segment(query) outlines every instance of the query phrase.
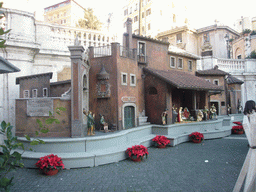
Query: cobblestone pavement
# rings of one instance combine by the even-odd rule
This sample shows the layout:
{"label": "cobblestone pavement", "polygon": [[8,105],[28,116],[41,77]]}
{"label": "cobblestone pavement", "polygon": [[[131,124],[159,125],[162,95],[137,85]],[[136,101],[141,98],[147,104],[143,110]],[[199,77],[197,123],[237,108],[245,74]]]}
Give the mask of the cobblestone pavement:
{"label": "cobblestone pavement", "polygon": [[174,147],[168,147],[164,149],[159,149],[153,147],[149,148],[149,156],[141,162],[133,162],[128,159],[120,162],[91,168],[85,168],[65,170],[60,171],[57,175],[51,176],[47,176],[40,174],[38,169],[19,169],[15,172],[10,174],[15,176],[14,182],[15,184],[10,191],[24,192],[49,191],[115,191],[119,192],[128,191],[165,191],[170,192],[174,191],[191,192],[219,192],[223,191],[227,192],[231,192],[234,186],[239,174],[248,151],[248,143],[245,135],[240,136],[230,135],[232,136],[220,139],[206,140],[200,144],[186,143],[180,144]]}

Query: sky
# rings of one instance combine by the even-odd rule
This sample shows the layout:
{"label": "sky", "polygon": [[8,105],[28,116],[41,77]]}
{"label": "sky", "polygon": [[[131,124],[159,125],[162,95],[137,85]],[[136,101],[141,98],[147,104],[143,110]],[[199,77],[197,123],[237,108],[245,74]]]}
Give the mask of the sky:
{"label": "sky", "polygon": [[[187,6],[187,9],[190,16],[190,23],[193,28],[199,28],[208,26],[214,24],[214,20],[217,19],[221,23],[228,26],[232,27],[235,21],[241,18],[241,16],[246,17],[256,17],[256,13],[255,9],[256,5],[256,0],[245,0],[237,2],[229,0],[216,0],[212,1],[202,0],[179,0],[178,2]],[[114,13],[116,16],[116,23],[120,22],[122,18],[123,11],[122,9],[125,3],[125,0],[76,0],[77,3],[86,8],[93,8],[95,14],[102,22],[106,21],[109,13]],[[4,7],[22,10],[32,12],[36,11],[36,18],[39,20],[43,20],[43,8],[56,4],[65,0],[2,0],[4,3]],[[158,0],[160,3],[166,0]],[[122,25],[122,23],[119,24]]]}

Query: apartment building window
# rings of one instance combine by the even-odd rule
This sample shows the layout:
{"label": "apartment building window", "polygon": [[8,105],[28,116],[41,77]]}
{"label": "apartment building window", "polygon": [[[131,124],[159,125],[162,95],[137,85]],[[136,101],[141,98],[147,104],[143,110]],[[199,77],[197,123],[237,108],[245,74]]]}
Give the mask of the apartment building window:
{"label": "apartment building window", "polygon": [[37,98],[38,94],[38,90],[37,89],[33,89],[32,92],[32,96],[33,98]]}
{"label": "apartment building window", "polygon": [[123,85],[127,85],[127,73],[121,73],[121,84]]}
{"label": "apartment building window", "polygon": [[148,9],[146,12],[146,16],[150,15],[151,13],[151,9]]}
{"label": "apartment building window", "polygon": [[175,57],[172,57],[171,55],[170,60],[170,67],[175,68],[175,61],[176,61]]}
{"label": "apartment building window", "polygon": [[24,90],[23,93],[23,97],[25,98],[29,98],[29,90]]}
{"label": "apartment building window", "polygon": [[179,33],[176,35],[177,43],[181,43],[182,41],[182,33]]}
{"label": "apartment building window", "polygon": [[144,12],[142,12],[142,18],[146,17],[145,16]]}
{"label": "apartment building window", "polygon": [[183,68],[183,60],[184,59],[180,58],[178,60],[178,68],[181,69]]}
{"label": "apartment building window", "polygon": [[145,31],[145,27],[143,25],[142,30],[143,33]]}
{"label": "apartment building window", "polygon": [[192,71],[192,69],[193,65],[191,64],[193,64],[191,60],[189,60],[188,63],[188,70],[191,71]]}
{"label": "apartment building window", "polygon": [[128,14],[132,14],[132,7],[130,7],[130,13]]}
{"label": "apartment building window", "polygon": [[135,16],[134,18],[134,22],[137,22],[138,20],[138,16]]}
{"label": "apartment building window", "polygon": [[151,30],[151,24],[149,22],[148,26],[148,30]]}
{"label": "apartment building window", "polygon": [[136,78],[135,74],[130,74],[130,86],[136,86]]}
{"label": "apartment building window", "polygon": [[219,84],[219,80],[218,79],[214,79],[213,81],[213,85],[214,84],[218,86]]}
{"label": "apartment building window", "polygon": [[43,97],[48,97],[48,89],[47,88],[43,88]]}
{"label": "apartment building window", "polygon": [[136,2],[135,7],[135,11],[139,10],[138,9],[138,4]]}
{"label": "apartment building window", "polygon": [[124,12],[124,16],[128,15],[128,9],[125,9]]}

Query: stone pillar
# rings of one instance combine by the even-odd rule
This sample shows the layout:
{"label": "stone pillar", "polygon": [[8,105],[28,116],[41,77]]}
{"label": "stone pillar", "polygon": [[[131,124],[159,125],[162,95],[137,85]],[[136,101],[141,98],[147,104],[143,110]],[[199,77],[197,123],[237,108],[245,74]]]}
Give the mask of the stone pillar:
{"label": "stone pillar", "polygon": [[85,50],[83,46],[78,46],[74,45],[76,46],[70,46],[68,47],[71,55],[71,103],[71,137],[84,137],[83,117],[82,108],[82,98],[83,88],[82,81],[83,83],[82,76],[82,69],[83,61],[82,54],[83,54]]}

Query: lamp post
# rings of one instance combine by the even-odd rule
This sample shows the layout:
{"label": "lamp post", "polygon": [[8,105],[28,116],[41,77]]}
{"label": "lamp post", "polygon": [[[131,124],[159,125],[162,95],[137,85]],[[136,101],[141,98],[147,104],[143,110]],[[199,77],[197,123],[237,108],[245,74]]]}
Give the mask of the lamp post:
{"label": "lamp post", "polygon": [[227,58],[230,59],[230,55],[229,44],[229,34],[227,33],[224,38],[226,40],[227,48]]}

